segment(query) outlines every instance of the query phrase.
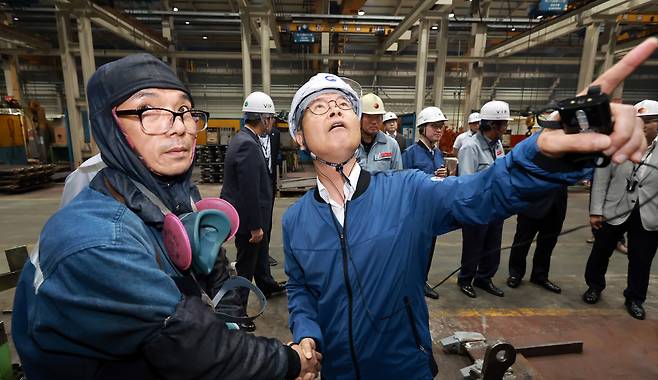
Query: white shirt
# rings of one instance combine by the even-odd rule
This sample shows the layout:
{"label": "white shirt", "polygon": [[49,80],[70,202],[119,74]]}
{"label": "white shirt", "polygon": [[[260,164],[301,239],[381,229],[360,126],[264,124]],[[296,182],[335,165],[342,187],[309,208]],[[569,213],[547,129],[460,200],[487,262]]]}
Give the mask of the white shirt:
{"label": "white shirt", "polygon": [[[653,140],[653,141],[648,148],[647,152],[643,158],[641,163],[647,162],[649,161],[652,155],[653,155],[656,148],[656,144],[658,140],[658,137]],[[647,165],[640,165],[636,173],[637,174],[637,178],[643,178],[645,174],[645,171],[648,170],[648,169]]]}
{"label": "white shirt", "polygon": [[100,152],[99,154],[95,155],[82,163],[78,168],[66,177],[65,183],[60,204],[60,208],[63,207],[79,194],[83,189],[87,187],[99,171],[106,167],[106,164],[102,161]]}
{"label": "white shirt", "polygon": [[[325,186],[320,181],[316,176],[316,180],[320,197],[331,206],[333,212],[340,225],[344,226],[345,210],[345,204],[341,204],[330,198],[329,193]],[[350,201],[355,192],[357,183],[361,172],[361,168],[357,162],[348,176],[349,182],[344,182],[343,191],[345,202]]]}
{"label": "white shirt", "polygon": [[259,136],[260,143],[262,151],[267,163],[268,171],[270,171],[271,167],[271,147],[270,136],[268,133],[267,135],[263,137]]}
{"label": "white shirt", "polygon": [[465,139],[472,137],[475,133],[469,130],[467,131],[462,133],[458,135],[454,142],[453,147],[455,149],[458,151],[461,147]]}

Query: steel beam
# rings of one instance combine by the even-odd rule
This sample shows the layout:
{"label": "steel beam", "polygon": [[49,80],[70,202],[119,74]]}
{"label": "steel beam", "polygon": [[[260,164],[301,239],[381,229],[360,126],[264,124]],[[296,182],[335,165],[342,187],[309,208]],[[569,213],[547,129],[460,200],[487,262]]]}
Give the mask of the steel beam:
{"label": "steel beam", "polygon": [[[82,70],[83,78],[83,86],[85,93],[84,100],[87,109],[89,109],[86,99],[86,87],[91,77],[96,70],[93,40],[91,23],[87,13],[84,11],[76,15],[77,19],[78,37]],[[90,134],[90,143],[91,153],[95,155],[98,153],[98,149],[93,138],[93,135]]]}
{"label": "steel beam", "polygon": [[70,49],[70,20],[68,11],[56,12],[56,21],[58,32],[58,36],[65,91],[66,105],[69,133],[71,138],[70,141],[73,158],[72,167],[78,167],[82,162],[82,149],[84,142],[83,130],[81,113],[77,106],[76,102],[80,95],[75,59]]}
{"label": "steel beam", "polygon": [[506,56],[518,53],[560,37],[570,34],[593,22],[598,18],[602,18],[619,15],[650,4],[656,0],[599,0],[593,2],[541,24],[534,28],[509,39],[486,52],[486,57],[500,56],[498,57]]}
{"label": "steel beam", "polygon": [[18,57],[15,55],[6,55],[2,54],[2,65],[3,69],[6,88],[6,94],[15,98],[20,102],[22,98],[20,83],[18,76]]}
{"label": "steel beam", "polygon": [[260,45],[261,51],[261,65],[262,87],[262,91],[267,94],[270,94],[271,88],[271,62],[270,57],[269,34],[269,30],[268,21],[266,18],[262,18],[260,28],[261,41]]}
{"label": "steel beam", "polygon": [[16,46],[37,49],[49,49],[53,46],[48,42],[39,38],[33,36],[26,33],[21,32],[9,26],[0,23],[0,40]]}
{"label": "steel beam", "polygon": [[248,23],[241,23],[241,46],[242,68],[243,90],[245,99],[252,91],[252,69],[250,53],[251,37],[250,35],[251,33]]}
{"label": "steel beam", "polygon": [[427,60],[429,44],[429,36],[430,24],[428,20],[421,20],[419,28],[419,33],[418,48],[416,68],[416,85],[415,89],[416,93],[415,100],[415,109],[417,114],[421,111],[424,106],[427,70]]}
{"label": "steel beam", "polygon": [[378,55],[383,55],[386,50],[401,37],[403,33],[410,29],[420,18],[424,13],[436,5],[440,5],[440,10],[444,11],[448,9],[452,6],[452,0],[421,0],[413,9],[411,13],[406,16],[391,35],[389,35],[379,48]]}
{"label": "steel beam", "polygon": [[445,72],[447,57],[448,33],[448,19],[446,15],[440,22],[439,33],[436,44],[437,50],[436,52],[437,56],[435,61],[434,70],[433,88],[434,92],[434,106],[440,107],[442,100],[445,81]]}
{"label": "steel beam", "polygon": [[[276,16],[274,13],[274,8],[272,0],[266,0],[265,2],[267,6],[267,14],[266,16],[268,20],[268,24],[269,28],[272,38],[275,44],[276,51],[281,53],[281,40],[276,20]],[[269,48],[269,36],[266,42]]]}
{"label": "steel beam", "polygon": [[582,91],[588,84],[592,82],[595,65],[595,59],[598,49],[599,31],[601,24],[597,22],[587,25],[583,49],[582,52],[577,91],[578,92]]}
{"label": "steel beam", "polygon": [[607,43],[600,48],[604,54],[604,60],[602,65],[601,65],[599,74],[601,74],[613,66],[615,58],[616,45],[617,39],[618,34],[621,29],[619,23],[610,23],[606,25],[605,33],[604,37],[606,38]]}
{"label": "steel beam", "polygon": [[[174,19],[173,15],[163,15],[161,20],[162,28],[162,35],[164,39],[168,42],[168,52],[175,52],[176,48],[174,29]],[[173,57],[165,56],[164,61],[169,63],[171,69],[175,72],[177,72],[177,58]],[[167,10],[171,10],[171,4],[170,0],[162,0],[163,9]]]}
{"label": "steel beam", "polygon": [[[484,62],[478,61],[469,64],[469,75],[470,83],[466,90],[464,109],[464,119],[474,110],[480,108],[480,98],[483,81],[484,67]],[[485,51],[486,46],[487,32],[486,25],[480,24],[472,24],[473,43],[471,51],[471,56],[483,56]],[[488,17],[491,2],[485,2],[481,4],[483,16]]]}

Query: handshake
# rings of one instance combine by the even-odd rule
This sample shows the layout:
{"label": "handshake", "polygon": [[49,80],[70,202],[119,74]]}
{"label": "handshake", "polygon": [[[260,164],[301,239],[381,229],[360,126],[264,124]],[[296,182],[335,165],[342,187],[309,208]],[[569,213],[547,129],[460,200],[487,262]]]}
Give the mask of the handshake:
{"label": "handshake", "polygon": [[319,376],[321,369],[321,364],[322,354],[314,349],[316,348],[315,341],[311,338],[303,338],[299,344],[295,344],[291,342],[288,345],[297,352],[300,358],[301,370],[297,380],[311,380],[315,379]]}

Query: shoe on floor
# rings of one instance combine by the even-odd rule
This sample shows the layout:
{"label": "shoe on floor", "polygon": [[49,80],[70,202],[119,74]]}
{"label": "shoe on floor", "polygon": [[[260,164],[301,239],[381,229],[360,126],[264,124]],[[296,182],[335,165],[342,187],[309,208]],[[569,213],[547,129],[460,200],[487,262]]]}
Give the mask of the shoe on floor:
{"label": "shoe on floor", "polygon": [[459,283],[458,281],[458,287],[459,285],[461,291],[466,295],[471,298],[475,298],[478,296],[477,295],[473,287],[470,283]]}
{"label": "shoe on floor", "polygon": [[622,242],[618,242],[616,248],[617,251],[621,253],[626,255],[628,254],[628,250],[627,246],[623,243]]}
{"label": "shoe on floor", "polygon": [[270,288],[265,289],[261,289],[266,299],[268,299],[272,297],[277,295],[284,294],[286,291],[285,284],[286,286],[287,281],[283,281],[281,282],[277,282]]}
{"label": "shoe on floor", "polygon": [[249,332],[252,332],[256,330],[256,326],[254,322],[253,321],[249,321],[247,322],[241,322],[237,323],[237,324],[241,330]]}
{"label": "shoe on floor", "polygon": [[595,239],[595,238],[596,237],[592,236],[586,240],[587,243],[592,244],[594,243]]}
{"label": "shoe on floor", "polygon": [[601,292],[591,288],[588,288],[586,292],[583,294],[582,298],[585,303],[590,304],[595,304],[599,301],[601,296]]}
{"label": "shoe on floor", "polygon": [[439,294],[427,283],[425,283],[424,292],[425,297],[427,297],[433,299],[437,299],[439,298]]}
{"label": "shoe on floor", "polygon": [[487,280],[479,280],[477,279],[472,282],[474,286],[484,290],[488,293],[499,297],[504,297],[504,291],[494,285],[491,279]]}
{"label": "shoe on floor", "polygon": [[553,283],[549,280],[548,279],[542,280],[534,280],[532,279],[529,281],[549,291],[559,294],[561,293],[561,288],[557,285]]}
{"label": "shoe on floor", "polygon": [[639,302],[626,299],[625,304],[626,309],[629,314],[634,318],[640,320],[644,320],[646,316],[645,311],[641,303]]}
{"label": "shoe on floor", "polygon": [[268,255],[268,258],[269,266],[274,266],[278,265],[278,261],[274,258],[273,257]]}
{"label": "shoe on floor", "polygon": [[509,276],[506,282],[507,286],[508,286],[511,288],[517,288],[520,286],[521,282],[521,278],[516,276]]}

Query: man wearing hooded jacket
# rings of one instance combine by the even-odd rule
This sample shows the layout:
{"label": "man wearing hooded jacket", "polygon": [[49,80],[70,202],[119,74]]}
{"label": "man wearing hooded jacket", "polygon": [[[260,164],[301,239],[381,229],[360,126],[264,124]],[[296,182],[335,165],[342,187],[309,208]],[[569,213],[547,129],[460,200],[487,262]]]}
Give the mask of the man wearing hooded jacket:
{"label": "man wearing hooded jacket", "polygon": [[[302,148],[313,153],[318,187],[310,191],[287,211],[283,219],[285,270],[288,275],[289,321],[294,341],[323,354],[322,379],[432,379],[439,371],[432,357],[427,305],[424,300],[423,287],[431,237],[458,228],[462,224],[483,224],[512,215],[545,192],[566,183],[572,183],[590,171],[563,155],[567,153],[605,152],[616,162],[627,160],[639,161],[647,146],[637,132],[643,122],[635,117],[631,106],[610,104],[615,123],[612,135],[567,135],[561,130],[546,130],[522,142],[508,155],[480,173],[437,181],[418,171],[390,171],[371,174],[359,166],[354,153],[360,141],[359,127],[360,105],[355,91],[334,74],[321,73],[311,78],[294,96],[289,117],[290,133]],[[604,93],[609,93],[658,47],[658,39],[652,39],[637,47],[600,78]]]}
{"label": "man wearing hooded jacket", "polygon": [[113,379],[117,378],[164,379],[281,379],[313,374],[319,364],[305,359],[299,346],[287,347],[277,341],[227,329],[226,324],[216,317],[189,271],[178,269],[168,255],[162,239],[163,208],[177,215],[193,211],[193,202],[200,199],[199,191],[190,181],[196,133],[205,126],[206,113],[192,109],[192,96],[167,65],[150,55],[141,53],[102,66],[90,79],[87,92],[93,133],[107,167],[99,172],[88,187],[47,222],[39,238],[38,248],[33,251],[23,270],[16,292],[12,325],[13,338],[27,376],[31,379]]}

